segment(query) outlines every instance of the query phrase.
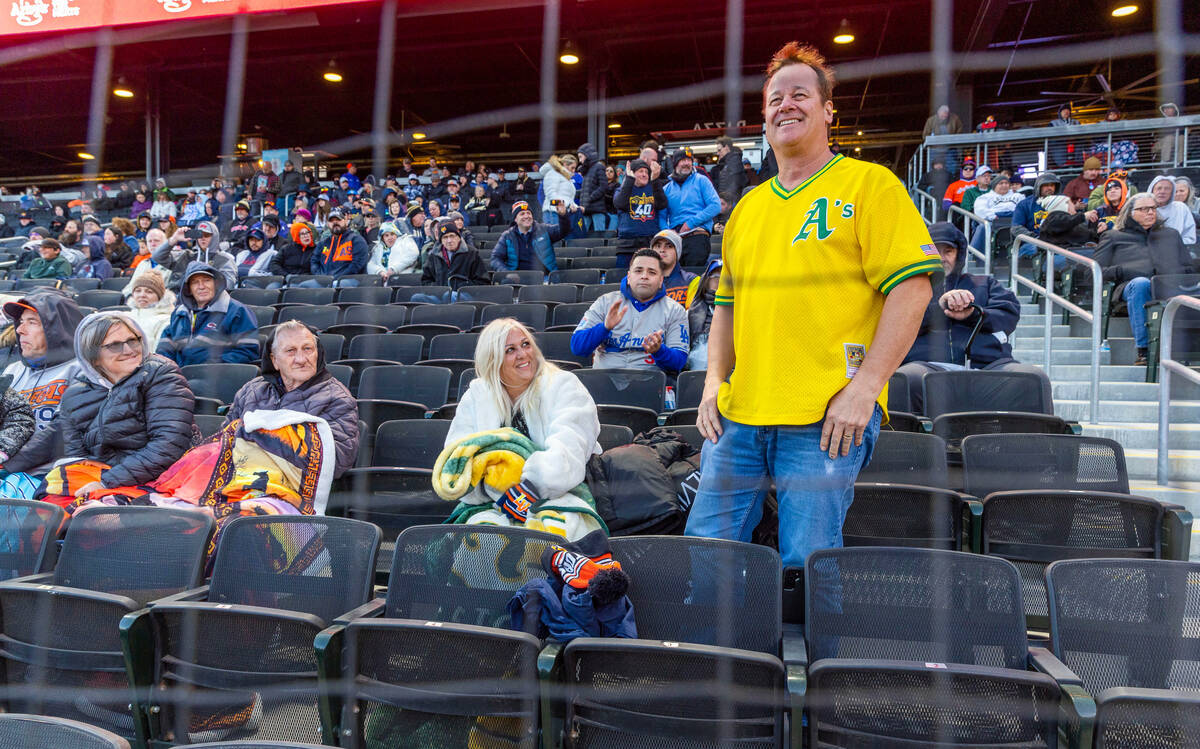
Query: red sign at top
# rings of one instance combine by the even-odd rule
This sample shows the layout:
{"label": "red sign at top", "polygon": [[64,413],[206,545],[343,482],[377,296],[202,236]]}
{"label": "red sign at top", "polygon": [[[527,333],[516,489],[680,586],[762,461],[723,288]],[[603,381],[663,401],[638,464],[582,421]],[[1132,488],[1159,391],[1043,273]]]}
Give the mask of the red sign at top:
{"label": "red sign at top", "polygon": [[367,1],[363,0],[0,0],[0,9],[6,2],[9,6],[9,13],[0,15],[0,35],[78,30],[98,27],[233,15],[237,14],[292,10],[313,7]]}

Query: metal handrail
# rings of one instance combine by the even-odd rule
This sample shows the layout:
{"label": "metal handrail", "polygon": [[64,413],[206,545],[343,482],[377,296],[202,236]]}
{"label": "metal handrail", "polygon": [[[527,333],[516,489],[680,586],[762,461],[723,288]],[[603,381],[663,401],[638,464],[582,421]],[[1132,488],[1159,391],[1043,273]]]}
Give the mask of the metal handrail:
{"label": "metal handrail", "polygon": [[[984,275],[991,276],[992,237],[991,221],[986,220],[976,214],[957,205],[952,205],[949,209],[950,213],[957,213],[964,216],[964,225],[966,232],[968,253],[982,259],[984,264]],[[970,244],[972,234],[971,221],[977,222],[985,228],[985,247],[982,253]]]}
{"label": "metal handrail", "polygon": [[[928,225],[937,221],[937,210],[940,205],[940,198],[937,198],[928,192],[915,187],[912,190],[913,195],[916,200],[919,213]],[[931,216],[926,216],[925,205],[926,198],[932,207]]]}
{"label": "metal handrail", "polygon": [[1174,319],[1179,308],[1186,306],[1200,312],[1200,299],[1183,295],[1171,298],[1165,305],[1161,320],[1160,332],[1159,357],[1160,384],[1159,389],[1158,424],[1157,483],[1164,486],[1168,484],[1169,472],[1169,430],[1170,382],[1172,373],[1180,374],[1196,384],[1200,384],[1200,373],[1172,359],[1172,344]]}
{"label": "metal handrail", "polygon": [[[1090,376],[1090,394],[1088,422],[1095,423],[1099,415],[1099,367],[1101,340],[1102,306],[1102,270],[1100,264],[1091,258],[1062,248],[1030,235],[1023,235],[1014,238],[1010,251],[1011,275],[1014,291],[1019,283],[1042,295],[1044,300],[1044,365],[1048,376],[1052,370],[1051,358],[1052,346],[1052,305],[1057,304],[1092,324],[1092,336]],[[1088,312],[1069,300],[1054,293],[1054,255],[1060,255],[1090,267],[1092,272],[1092,311]],[[1022,242],[1046,249],[1046,282],[1044,286],[1020,275],[1018,265],[1018,247]]]}

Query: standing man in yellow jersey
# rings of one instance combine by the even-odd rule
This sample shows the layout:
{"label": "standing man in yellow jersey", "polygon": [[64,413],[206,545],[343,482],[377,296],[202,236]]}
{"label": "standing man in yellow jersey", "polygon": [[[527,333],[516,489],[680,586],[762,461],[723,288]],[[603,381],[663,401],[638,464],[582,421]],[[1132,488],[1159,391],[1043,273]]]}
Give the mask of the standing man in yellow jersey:
{"label": "standing man in yellow jersey", "polygon": [[790,42],[771,60],[763,93],[766,136],[778,162],[779,174],[744,196],[726,225],[721,275],[708,342],[707,375],[697,423],[705,438],[701,484],[687,523],[687,535],[748,541],[762,514],[762,504],[771,479],[775,480],[779,504],[779,544],[784,565],[802,566],[811,550],[842,546],[842,524],[853,497],[853,482],[869,458],[885,415],[887,382],[910,348],[931,295],[929,275],[943,272],[939,255],[902,183],[884,167],[833,155],[826,143],[832,115],[833,75],[816,49]]}

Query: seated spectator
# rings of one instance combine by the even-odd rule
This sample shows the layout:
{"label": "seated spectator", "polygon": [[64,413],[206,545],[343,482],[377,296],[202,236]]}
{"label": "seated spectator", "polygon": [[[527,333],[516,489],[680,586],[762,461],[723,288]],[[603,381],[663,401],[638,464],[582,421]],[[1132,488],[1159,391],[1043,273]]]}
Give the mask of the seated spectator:
{"label": "seated spectator", "polygon": [[[74,300],[58,290],[39,289],[18,300],[4,304],[3,313],[13,323],[20,358],[5,367],[3,374],[11,379],[10,387],[28,401],[33,410],[36,432],[34,438],[6,461],[3,467],[8,472],[44,474],[56,456],[52,440],[45,445],[30,450],[30,445],[38,439],[37,434],[49,428],[59,412],[63,394],[80,370],[74,349],[74,334],[83,316]],[[31,498],[33,494],[23,494],[22,498]]]}
{"label": "seated spectator", "polygon": [[656,234],[651,242],[650,248],[658,254],[662,262],[663,272],[663,283],[667,297],[674,300],[682,305],[686,302],[691,281],[696,278],[695,274],[683,270],[678,263],[682,248],[682,238],[674,231],[670,229],[664,229]]}
{"label": "seated spectator", "polygon": [[131,308],[126,314],[136,322],[144,333],[147,351],[155,351],[163,333],[169,323],[176,305],[176,295],[167,289],[162,274],[156,269],[150,269],[137,275],[130,281],[129,292],[126,302]]}
{"label": "seated spectator", "polygon": [[[223,228],[224,234],[233,247],[240,244],[244,241],[245,236],[254,225],[255,221],[251,215],[249,201],[241,200],[235,204],[232,218],[227,226]],[[216,236],[221,236],[219,231]]]}
{"label": "seated spectator", "polygon": [[516,270],[539,270],[546,272],[558,270],[553,246],[566,235],[569,229],[564,221],[567,211],[566,205],[561,204],[545,214],[555,216],[558,220],[553,223],[536,223],[529,203],[525,201],[518,201],[512,205],[512,226],[498,238],[492,251],[490,266],[495,271]]}
{"label": "seated spectator", "polygon": [[287,276],[292,275],[307,275],[311,267],[311,258],[315,248],[316,234],[315,229],[309,224],[297,219],[291,226],[289,232],[291,241],[283,245],[279,252],[272,260],[269,269],[273,275]]}
{"label": "seated spectator", "polygon": [[104,246],[98,243],[89,243],[90,257],[80,270],[76,272],[76,277],[85,278],[94,278],[102,281],[114,277],[114,269],[106,256]]}
{"label": "seated spectator", "polygon": [[359,438],[357,401],[345,386],[327,371],[323,348],[312,330],[297,320],[289,320],[277,326],[268,340],[262,359],[262,375],[245,384],[236,394],[227,414],[225,426],[252,410],[292,410],[322,418],[330,425],[337,446],[335,478],[354,466],[357,457]]}
{"label": "seated spectator", "polygon": [[155,190],[154,195],[154,201],[149,210],[150,214],[153,218],[158,219],[165,217],[176,218],[178,214],[176,205],[172,202],[169,191],[164,188]]}
{"label": "seated spectator", "polygon": [[350,229],[348,217],[343,208],[335,208],[327,216],[328,236],[312,254],[310,262],[310,273],[314,275],[327,275],[337,279],[343,276],[365,273],[371,250],[363,236]]}
{"label": "seated spectator", "polygon": [[[183,275],[193,262],[198,262],[211,266],[222,274],[227,288],[236,288],[238,273],[235,260],[232,254],[220,248],[219,242],[219,231],[216,225],[211,222],[202,221],[193,230],[178,228],[173,235],[167,235],[170,239],[151,254],[152,261],[170,271],[171,289],[179,293]],[[188,239],[189,231],[194,238]]]}
{"label": "seated spectator", "polygon": [[[1002,173],[996,176],[992,189],[978,197],[974,204],[974,212],[982,218],[991,222],[993,230],[1001,226],[1010,226],[1015,207],[1024,200],[1024,196],[1012,190],[1010,177]],[[984,248],[984,226],[976,226],[971,241],[971,246],[979,250]]]}
{"label": "seated spectator", "polygon": [[961,206],[963,197],[967,190],[976,185],[976,165],[972,159],[968,158],[963,161],[960,178],[949,185],[944,193],[942,204],[943,209],[948,209],[953,205]]}
{"label": "seated spectator", "polygon": [[395,223],[389,221],[382,224],[379,231],[380,237],[373,247],[371,257],[367,265],[367,273],[382,276],[385,284],[393,274],[414,272],[418,268],[419,250],[411,235],[401,233]]}
{"label": "seated spectator", "polygon": [[475,185],[472,196],[465,207],[465,211],[469,218],[469,222],[471,226],[487,226],[487,213],[491,205],[491,201],[487,194],[485,185]]}
{"label": "seated spectator", "polygon": [[482,480],[459,501],[471,507],[466,523],[529,527],[553,532],[573,540],[601,527],[592,508],[571,493],[585,478],[587,461],[601,450],[597,442],[600,430],[596,406],[589,392],[574,375],[545,360],[531,331],[513,318],[500,318],[489,323],[480,334],[475,351],[476,378],[462,396],[444,443],[448,447],[478,433],[509,427],[531,440],[539,448],[525,459],[518,482],[505,491],[487,486]]}
{"label": "seated spectator", "polygon": [[1161,175],[1155,177],[1150,183],[1147,191],[1153,195],[1156,201],[1158,216],[1165,226],[1176,230],[1180,235],[1184,245],[1193,245],[1197,243],[1196,221],[1188,207],[1181,203],[1175,201],[1176,188],[1174,179],[1169,176]]}
{"label": "seated spectator", "polygon": [[1087,255],[1091,254],[1090,250],[1084,251],[1086,246],[1097,241],[1098,231],[1090,228],[1085,214],[1078,212],[1074,201],[1065,195],[1054,195],[1043,198],[1040,203],[1046,213],[1039,226],[1039,236],[1046,242]]}
{"label": "seated spectator", "polygon": [[225,277],[209,265],[198,261],[192,263],[182,277],[180,301],[158,345],[157,352],[181,366],[219,361],[230,363],[256,363],[260,358],[256,317],[246,306],[231,298],[226,289]]}
{"label": "seated spectator", "polygon": [[188,450],[192,443],[194,427],[194,395],[176,364],[149,352],[144,333],[131,317],[122,312],[98,312],[82,320],[75,335],[75,346],[81,372],[63,394],[62,411],[53,428],[61,432],[65,455],[72,462],[54,467],[47,479],[46,500],[71,509],[108,494],[108,490],[143,485],[155,480]]}
{"label": "seated spectator", "polygon": [[707,368],[707,344],[715,303],[715,297],[724,261],[718,258],[710,261],[704,274],[693,278],[688,287],[685,307],[688,313],[689,335],[691,342],[691,349],[688,356],[687,368],[693,370],[703,370]]}
{"label": "seated spectator", "polygon": [[132,264],[134,255],[129,246],[125,241],[124,233],[114,225],[104,229],[103,235],[105,256],[111,265],[115,274],[119,275],[128,270]]}
{"label": "seated spectator", "polygon": [[1102,166],[1100,160],[1094,156],[1087,158],[1084,162],[1081,175],[1069,181],[1063,191],[1064,195],[1071,199],[1077,209],[1082,209],[1088,200],[1093,190],[1101,184],[1099,180]]}
{"label": "seated spectator", "polygon": [[1185,176],[1180,176],[1175,178],[1175,195],[1174,200],[1185,205],[1194,217],[1200,210],[1200,198],[1197,198],[1195,187],[1191,179]]}
{"label": "seated spectator", "polygon": [[577,356],[592,356],[595,351],[594,368],[659,368],[672,375],[683,369],[686,364],[689,348],[688,314],[679,303],[667,297],[663,284],[663,262],[655,250],[643,249],[634,253],[626,279],[621,280],[621,289],[601,295],[587,311],[572,335],[571,350]]}
{"label": "seated spectator", "polygon": [[987,194],[992,190],[993,174],[987,163],[979,166],[976,172],[975,183],[962,194],[961,206],[965,211],[975,212],[978,199],[982,196]]}
{"label": "seated spectator", "polygon": [[135,195],[135,199],[130,208],[130,216],[140,218],[142,214],[150,216],[149,211],[153,207],[153,203],[148,199],[145,192],[139,190]]}
{"label": "seated spectator", "polygon": [[276,253],[274,249],[267,249],[264,244],[265,236],[262,229],[252,229],[246,236],[246,249],[241,250],[235,258],[235,262],[239,278],[270,275],[269,267]]}
{"label": "seated spectator", "polygon": [[[1035,181],[1033,193],[1022,200],[1014,210],[1011,225],[1013,241],[1026,234],[1035,237],[1039,236],[1040,225],[1045,216],[1045,210],[1039,201],[1043,198],[1060,193],[1061,182],[1055,173],[1047,171],[1042,173]],[[1033,244],[1021,243],[1018,247],[1018,256],[1027,257],[1035,255],[1039,250]],[[1056,268],[1060,266],[1060,258],[1055,258]]]}
{"label": "seated spectator", "polygon": [[31,231],[35,226],[33,217],[31,212],[27,211],[22,211],[18,216],[18,226],[15,230],[15,236],[19,236],[28,237]]}
{"label": "seated spectator", "polygon": [[1093,192],[1088,202],[1088,209],[1096,212],[1097,220],[1106,224],[1109,229],[1113,228],[1115,222],[1128,198],[1128,186],[1125,178],[1126,173],[1122,170],[1108,176],[1102,186]]}
{"label": "seated spectator", "polygon": [[103,227],[100,221],[96,216],[89,214],[82,215],[81,221],[84,235],[102,237]]}
{"label": "seated spectator", "polygon": [[[905,376],[914,412],[923,413],[922,377],[928,372],[964,369],[968,357],[971,369],[1042,372],[1039,368],[1019,363],[1013,358],[1010,339],[1019,321],[1020,305],[1015,295],[993,277],[964,273],[967,239],[957,228],[945,221],[930,226],[930,234],[941,257],[945,274],[942,289],[935,288],[932,300],[926,309],[915,342],[897,372]],[[986,312],[981,326],[969,352],[965,347],[980,317],[970,304],[976,304]]]}
{"label": "seated spectator", "polygon": [[1137,364],[1145,364],[1148,350],[1148,336],[1145,326],[1145,303],[1151,300],[1151,277],[1156,275],[1194,273],[1194,262],[1184,245],[1178,231],[1166,225],[1157,213],[1157,195],[1145,192],[1136,194],[1127,201],[1118,218],[1114,230],[1105,232],[1093,258],[1102,265],[1104,281],[1118,284],[1112,296],[1112,300],[1123,299],[1126,303],[1137,350]]}
{"label": "seated spectator", "polygon": [[485,265],[477,252],[464,246],[461,241],[460,231],[453,221],[444,219],[437,224],[437,231],[440,242],[440,246],[429,252],[424,265],[421,282],[422,286],[448,286],[452,291],[438,299],[427,295],[414,295],[413,301],[442,302],[449,302],[457,299],[459,288],[468,285],[485,285],[491,282]]}
{"label": "seated spectator", "polygon": [[39,257],[34,259],[24,274],[24,278],[33,279],[66,279],[71,277],[73,273],[71,265],[65,258],[61,256],[62,246],[57,240],[47,238],[41,241],[39,248]]}
{"label": "seated spectator", "polygon": [[18,498],[32,497],[36,491],[37,482],[23,474],[13,474],[5,475],[10,455],[16,455],[34,434],[35,424],[32,407],[22,395],[11,387],[12,377],[4,375],[0,377],[0,457],[0,496]]}

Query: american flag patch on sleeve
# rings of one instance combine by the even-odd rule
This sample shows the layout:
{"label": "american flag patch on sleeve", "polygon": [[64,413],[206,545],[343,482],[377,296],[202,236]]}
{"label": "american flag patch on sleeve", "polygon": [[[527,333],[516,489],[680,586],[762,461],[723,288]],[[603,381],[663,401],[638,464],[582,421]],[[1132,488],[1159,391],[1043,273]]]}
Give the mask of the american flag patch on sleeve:
{"label": "american flag patch on sleeve", "polygon": [[919,247],[923,253],[928,256],[932,256],[936,257],[940,255],[934,244],[924,244]]}

